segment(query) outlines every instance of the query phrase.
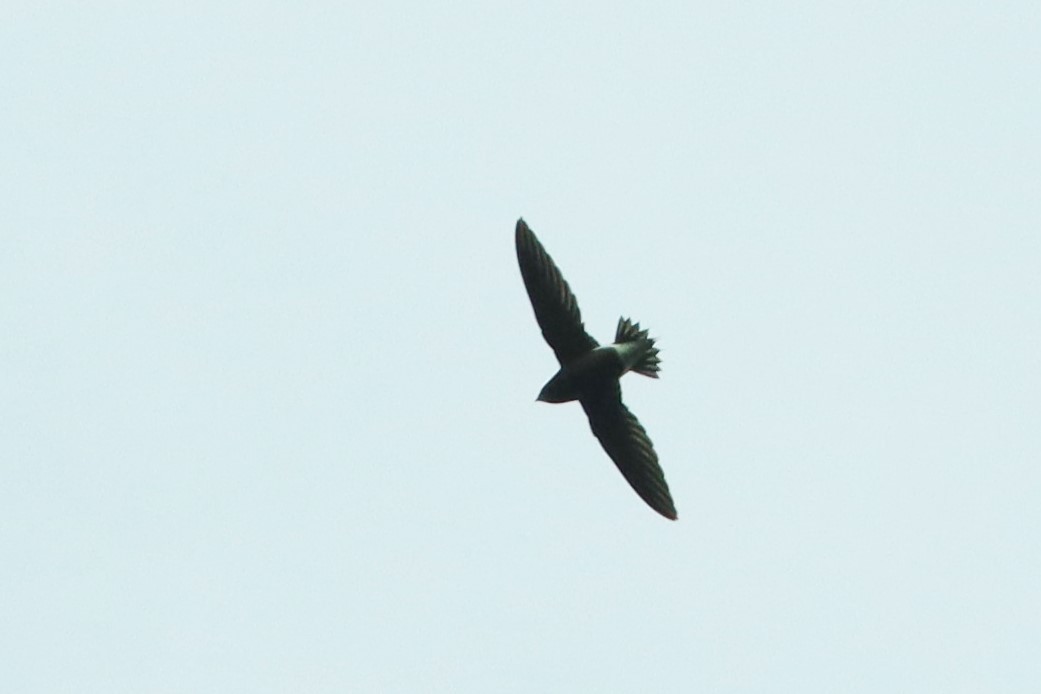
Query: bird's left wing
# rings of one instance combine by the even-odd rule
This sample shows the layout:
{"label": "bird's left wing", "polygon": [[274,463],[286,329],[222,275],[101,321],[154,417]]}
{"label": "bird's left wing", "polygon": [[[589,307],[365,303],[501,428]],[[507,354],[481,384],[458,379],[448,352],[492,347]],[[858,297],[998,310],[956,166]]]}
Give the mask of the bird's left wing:
{"label": "bird's left wing", "polygon": [[576,298],[552,259],[524,221],[519,219],[516,228],[516,247],[518,260],[523,280],[537,319],[545,339],[562,365],[597,347],[599,343],[585,331]]}

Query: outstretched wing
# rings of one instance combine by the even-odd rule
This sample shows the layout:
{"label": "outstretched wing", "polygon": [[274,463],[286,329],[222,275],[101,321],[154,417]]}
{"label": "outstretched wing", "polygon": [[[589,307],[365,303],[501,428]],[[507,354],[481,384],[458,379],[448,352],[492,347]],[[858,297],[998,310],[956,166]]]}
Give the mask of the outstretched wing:
{"label": "outstretched wing", "polygon": [[559,362],[563,365],[597,347],[599,343],[585,331],[576,299],[550,256],[523,219],[519,219],[516,228],[516,246],[519,265],[528,295],[545,339],[554,351]]}
{"label": "outstretched wing", "polygon": [[676,510],[652,443],[642,425],[621,401],[621,392],[617,380],[609,385],[583,397],[580,401],[588,417],[592,431],[630,485],[646,503],[663,516],[673,520],[677,518]]}

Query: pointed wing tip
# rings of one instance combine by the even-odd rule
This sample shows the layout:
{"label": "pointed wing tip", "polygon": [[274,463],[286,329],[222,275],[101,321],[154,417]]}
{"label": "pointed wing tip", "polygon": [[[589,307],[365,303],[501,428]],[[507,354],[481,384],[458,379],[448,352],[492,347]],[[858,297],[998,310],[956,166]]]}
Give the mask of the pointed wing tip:
{"label": "pointed wing tip", "polygon": [[523,218],[519,218],[516,224],[515,233],[515,239],[519,255],[522,248],[528,248],[538,242],[535,238],[533,233],[525,222]]}
{"label": "pointed wing tip", "polygon": [[653,503],[647,499],[643,499],[652,509],[660,515],[669,520],[674,521],[678,520],[678,515],[676,510],[671,501],[671,497],[666,499],[656,499]]}

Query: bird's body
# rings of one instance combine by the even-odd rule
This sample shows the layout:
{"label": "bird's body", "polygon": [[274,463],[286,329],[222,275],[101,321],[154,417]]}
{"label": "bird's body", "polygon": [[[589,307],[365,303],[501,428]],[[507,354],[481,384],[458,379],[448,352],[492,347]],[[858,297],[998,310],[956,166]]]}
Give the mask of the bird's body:
{"label": "bird's body", "polygon": [[659,369],[658,350],[646,331],[624,318],[619,319],[614,343],[602,347],[585,331],[576,299],[552,259],[522,218],[516,226],[517,255],[523,279],[537,319],[546,340],[556,354],[560,368],[540,392],[537,400],[554,403],[578,400],[587,414],[592,431],[634,490],[657,512],[670,519],[677,518],[675,507],[651,442],[644,429],[622,402],[619,379],[630,370],[656,379]]}
{"label": "bird's body", "polygon": [[563,365],[543,388],[537,400],[553,403],[562,403],[581,399],[585,394],[595,391],[603,382],[620,378],[625,372],[624,363],[615,345],[597,347],[567,364]]}

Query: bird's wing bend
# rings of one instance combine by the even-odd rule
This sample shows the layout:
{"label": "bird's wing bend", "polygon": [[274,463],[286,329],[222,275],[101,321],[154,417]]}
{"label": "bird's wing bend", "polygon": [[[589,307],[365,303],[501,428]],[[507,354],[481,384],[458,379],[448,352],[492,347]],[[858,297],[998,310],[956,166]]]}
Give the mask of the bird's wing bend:
{"label": "bird's wing bend", "polygon": [[524,221],[519,219],[516,228],[516,245],[518,260],[523,280],[537,319],[545,339],[562,365],[597,347],[599,343],[585,331],[576,298],[548,253]]}
{"label": "bird's wing bend", "polygon": [[580,401],[588,417],[592,431],[630,485],[645,502],[661,515],[673,520],[677,518],[676,510],[652,443],[642,425],[621,401],[621,391],[617,381],[613,381],[610,385],[582,397]]}

